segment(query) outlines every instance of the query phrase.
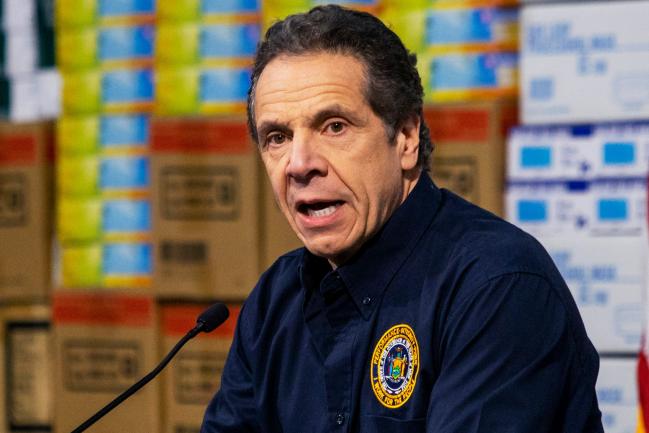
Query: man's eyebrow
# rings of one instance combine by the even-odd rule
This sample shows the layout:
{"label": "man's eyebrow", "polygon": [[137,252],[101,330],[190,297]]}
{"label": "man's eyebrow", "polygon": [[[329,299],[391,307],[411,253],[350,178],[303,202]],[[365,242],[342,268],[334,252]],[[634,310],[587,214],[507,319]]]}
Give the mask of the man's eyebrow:
{"label": "man's eyebrow", "polygon": [[[311,128],[317,128],[328,119],[334,117],[340,117],[346,119],[352,123],[357,125],[362,123],[361,118],[354,112],[338,104],[331,105],[321,109],[308,119],[308,126]],[[280,131],[289,135],[291,129],[288,124],[277,121],[262,121],[260,125],[257,128],[257,133],[258,139],[260,139],[272,131]]]}
{"label": "man's eyebrow", "polygon": [[318,127],[328,119],[334,117],[340,117],[345,119],[356,125],[362,123],[357,114],[341,105],[337,104],[335,104],[322,108],[310,118],[308,122],[309,126],[312,128]]}
{"label": "man's eyebrow", "polygon": [[269,132],[277,130],[286,133],[290,132],[290,129],[287,124],[274,121],[263,121],[257,128],[257,134],[258,140],[266,136]]}

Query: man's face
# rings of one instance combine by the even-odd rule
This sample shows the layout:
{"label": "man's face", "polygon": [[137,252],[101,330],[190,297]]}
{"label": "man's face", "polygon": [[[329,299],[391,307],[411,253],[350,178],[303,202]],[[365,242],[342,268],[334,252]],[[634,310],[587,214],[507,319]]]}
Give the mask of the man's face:
{"label": "man's face", "polygon": [[342,264],[377,232],[414,186],[419,170],[416,166],[419,128],[418,119],[413,119],[397,131],[394,142],[390,144],[383,121],[372,111],[363,94],[365,83],[363,64],[351,56],[319,53],[307,55],[278,57],[270,62],[259,77],[254,100],[255,119],[261,153],[277,202],[292,227],[309,251],[328,260],[335,266]]}

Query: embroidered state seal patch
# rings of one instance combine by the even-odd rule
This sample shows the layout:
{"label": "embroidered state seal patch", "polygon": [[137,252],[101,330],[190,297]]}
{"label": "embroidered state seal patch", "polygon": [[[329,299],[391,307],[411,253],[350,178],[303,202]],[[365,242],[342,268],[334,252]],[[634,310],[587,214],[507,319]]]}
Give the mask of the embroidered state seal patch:
{"label": "embroidered state seal patch", "polygon": [[414,391],[419,368],[419,349],[416,337],[411,327],[405,324],[398,324],[387,330],[379,340],[374,350],[371,360],[371,369],[370,373],[371,385],[375,395],[381,404],[388,408],[397,408],[405,404]]}

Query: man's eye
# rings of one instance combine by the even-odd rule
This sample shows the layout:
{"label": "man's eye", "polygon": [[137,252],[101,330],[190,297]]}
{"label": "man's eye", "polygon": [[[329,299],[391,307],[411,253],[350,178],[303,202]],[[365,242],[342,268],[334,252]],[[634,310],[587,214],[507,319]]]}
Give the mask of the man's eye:
{"label": "man's eye", "polygon": [[338,134],[342,132],[345,128],[345,124],[342,122],[331,122],[327,127],[327,129],[331,132],[335,134]]}
{"label": "man's eye", "polygon": [[286,135],[282,133],[276,133],[269,135],[267,139],[267,144],[272,145],[279,145],[283,144],[286,140]]}

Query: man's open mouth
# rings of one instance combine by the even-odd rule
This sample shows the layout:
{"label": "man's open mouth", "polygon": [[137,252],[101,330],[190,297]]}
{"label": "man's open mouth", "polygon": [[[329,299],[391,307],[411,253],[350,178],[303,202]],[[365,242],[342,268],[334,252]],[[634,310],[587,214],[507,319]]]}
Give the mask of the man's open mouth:
{"label": "man's open mouth", "polygon": [[324,217],[333,214],[339,206],[340,207],[343,203],[343,201],[320,201],[322,202],[304,203],[298,205],[298,212],[299,212],[310,217]]}

